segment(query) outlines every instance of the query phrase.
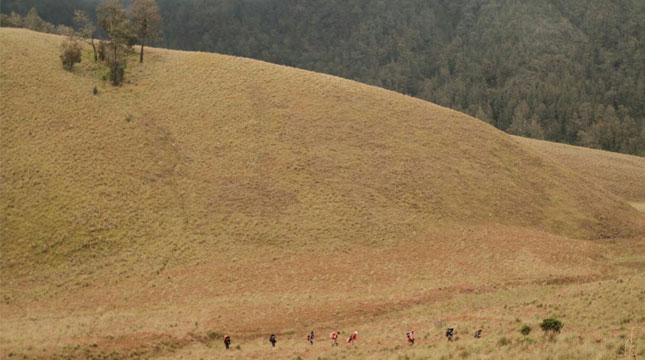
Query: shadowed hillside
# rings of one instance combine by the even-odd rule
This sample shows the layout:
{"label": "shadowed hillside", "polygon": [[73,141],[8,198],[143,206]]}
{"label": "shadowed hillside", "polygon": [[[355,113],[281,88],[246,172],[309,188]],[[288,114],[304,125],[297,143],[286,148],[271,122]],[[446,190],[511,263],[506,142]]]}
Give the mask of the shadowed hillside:
{"label": "shadowed hillside", "polygon": [[[91,62],[89,51],[74,72],[63,71],[58,56],[61,37],[5,28],[0,29],[0,237],[2,301],[0,305],[0,354],[25,354],[40,358],[90,358],[89,354],[114,354],[111,359],[161,357],[183,348],[185,358],[213,357],[211,346],[225,332],[252,345],[248,353],[236,352],[231,358],[267,357],[259,340],[274,331],[292,343],[291,358],[301,353],[296,344],[303,329],[348,329],[372,324],[372,350],[388,359],[396,349],[381,349],[378,328],[401,320],[420,328],[436,321],[437,330],[463,314],[447,311],[437,319],[425,307],[449,299],[472,299],[451,311],[488,311],[490,332],[508,328],[521,314],[544,315],[536,310],[534,287],[582,284],[608,279],[610,273],[633,274],[640,268],[644,217],[614,191],[528,144],[471,117],[420,100],[335,77],[230,56],[150,49],[143,65],[130,61],[124,87],[112,88],[102,78],[105,68]],[[605,238],[624,238],[630,252],[609,246]],[[602,315],[608,317],[631,316],[632,304]],[[644,279],[641,275],[619,289],[638,288]],[[626,295],[620,303],[633,304],[639,299]],[[505,311],[516,300],[514,314]],[[479,324],[482,314],[468,318]]]}

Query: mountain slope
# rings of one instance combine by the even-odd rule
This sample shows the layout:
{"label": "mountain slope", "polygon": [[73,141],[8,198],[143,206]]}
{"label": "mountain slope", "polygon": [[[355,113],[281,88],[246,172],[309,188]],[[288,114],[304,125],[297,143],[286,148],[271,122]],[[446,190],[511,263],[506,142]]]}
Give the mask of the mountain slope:
{"label": "mountain slope", "polygon": [[[554,0],[529,2],[518,0],[389,1],[365,0],[350,2],[345,1],[283,0],[157,0],[163,19],[163,46],[174,49],[216,52],[253,58],[348,78],[407,94],[467,113],[513,134],[638,155],[645,155],[645,107],[645,32],[641,23],[645,16],[645,6],[642,0],[603,1],[599,0]],[[91,14],[100,0],[4,0],[2,10],[7,15],[14,11],[24,16],[32,6],[50,23],[72,25],[73,9],[85,9]],[[31,20],[22,22],[19,16],[5,17],[4,26],[26,26],[32,29],[51,28],[34,18],[32,11]]]}
{"label": "mountain slope", "polygon": [[[62,38],[23,30],[0,29],[0,289],[0,354],[50,359],[125,358],[276,358],[266,352],[266,334],[279,334],[279,358],[304,357],[301,333],[360,329],[364,349],[306,348],[316,357],[392,358],[399,348],[383,348],[390,335],[418,328],[420,340],[446,342],[438,330],[447,321],[485,327],[492,335],[517,336],[515,318],[540,315],[566,298],[576,305],[579,284],[589,283],[595,298],[624,307],[598,305],[583,318],[576,307],[561,308],[573,330],[588,337],[589,319],[602,319],[593,334],[620,333],[611,325],[637,311],[643,274],[621,281],[642,266],[643,217],[606,181],[600,184],[594,171],[576,172],[569,163],[466,115],[392,92],[325,75],[229,56],[150,49],[143,65],[130,61],[126,85],[116,89],[103,82],[104,67],[87,59],[71,73],[62,70],[57,56]],[[226,332],[245,350],[225,353],[213,344]],[[491,338],[488,354],[499,352],[498,339]],[[632,237],[627,239],[597,240],[605,237]],[[599,163],[614,161],[600,156]]]}
{"label": "mountain slope", "polygon": [[615,153],[594,149],[590,149],[520,137],[515,138],[521,142],[540,152],[566,167],[575,171],[585,178],[590,179],[626,201],[631,202],[645,202],[645,187],[643,183],[645,176],[645,158],[641,157]]}
{"label": "mountain slope", "polygon": [[[219,55],[151,50],[147,63],[140,67],[131,62],[130,83],[119,89],[107,87],[87,64],[72,73],[62,71],[57,57],[59,37],[2,28],[2,122],[3,216],[2,239],[3,267],[20,267],[27,260],[51,265],[87,254],[113,254],[131,246],[145,248],[156,243],[179,253],[217,246],[272,244],[287,247],[318,244],[338,247],[347,242],[378,246],[413,237],[423,238],[431,229],[467,225],[496,224],[513,225],[570,236],[592,238],[626,236],[643,231],[640,216],[625,203],[490,126],[462,114],[412,98],[333,77],[255,61]],[[93,86],[100,87],[100,95],[92,95]]]}

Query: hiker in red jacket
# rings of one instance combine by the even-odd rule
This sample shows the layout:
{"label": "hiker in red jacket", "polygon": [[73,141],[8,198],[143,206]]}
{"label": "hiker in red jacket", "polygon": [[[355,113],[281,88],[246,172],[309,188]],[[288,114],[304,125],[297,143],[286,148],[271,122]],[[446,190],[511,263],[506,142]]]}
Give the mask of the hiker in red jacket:
{"label": "hiker in red jacket", "polygon": [[225,348],[228,350],[230,346],[231,340],[230,336],[226,335],[225,334],[224,340]]}
{"label": "hiker in red jacket", "polygon": [[332,340],[333,341],[332,346],[338,346],[338,337],[340,332],[334,331],[330,334],[330,337]]}
{"label": "hiker in red jacket", "polygon": [[406,334],[408,343],[411,345],[413,345],[415,340],[414,333],[414,331],[412,331]]}
{"label": "hiker in red jacket", "polygon": [[348,337],[347,342],[348,343],[354,343],[354,345],[357,339],[357,336],[358,332],[356,331]]}
{"label": "hiker in red jacket", "polygon": [[312,345],[314,344],[314,340],[315,334],[314,336],[314,331],[311,331],[311,332],[307,337],[308,342]]}

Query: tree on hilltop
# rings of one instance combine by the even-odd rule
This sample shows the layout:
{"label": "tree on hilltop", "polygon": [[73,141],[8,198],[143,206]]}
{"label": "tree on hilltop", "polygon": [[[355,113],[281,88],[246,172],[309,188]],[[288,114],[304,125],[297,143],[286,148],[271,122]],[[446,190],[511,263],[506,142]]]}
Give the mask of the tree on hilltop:
{"label": "tree on hilltop", "polygon": [[140,63],[143,63],[144,55],[144,46],[147,40],[153,41],[157,39],[162,21],[158,6],[155,0],[134,0],[130,8],[130,13],[132,25],[134,29],[134,32],[141,46],[140,53]]}
{"label": "tree on hilltop", "polygon": [[74,15],[73,21],[77,28],[78,33],[80,36],[82,38],[92,46],[94,54],[94,61],[98,61],[97,50],[94,40],[95,40],[94,35],[96,31],[96,26],[92,22],[84,11],[80,10],[75,10]]}
{"label": "tree on hilltop", "polygon": [[124,75],[126,63],[126,53],[136,40],[132,34],[132,30],[127,18],[126,13],[121,4],[118,0],[104,0],[97,8],[97,18],[99,26],[104,29],[108,35],[110,40],[109,47],[106,58],[110,69],[110,79],[113,85],[118,85],[122,83]]}
{"label": "tree on hilltop", "polygon": [[[118,0],[104,0],[97,8],[97,20],[100,27],[103,28],[108,35],[111,42],[116,45],[131,46],[133,43],[133,38],[131,28],[127,18],[126,13],[121,4]],[[115,49],[119,50],[118,46]]]}
{"label": "tree on hilltop", "polygon": [[23,19],[20,15],[13,11],[9,15],[3,14],[5,13],[0,13],[0,26],[3,27],[18,27],[16,28],[22,27],[23,23]]}
{"label": "tree on hilltop", "polygon": [[39,15],[37,9],[32,7],[27,14],[23,19],[23,26],[28,29],[36,31],[47,32],[47,25],[52,25],[46,23]]}

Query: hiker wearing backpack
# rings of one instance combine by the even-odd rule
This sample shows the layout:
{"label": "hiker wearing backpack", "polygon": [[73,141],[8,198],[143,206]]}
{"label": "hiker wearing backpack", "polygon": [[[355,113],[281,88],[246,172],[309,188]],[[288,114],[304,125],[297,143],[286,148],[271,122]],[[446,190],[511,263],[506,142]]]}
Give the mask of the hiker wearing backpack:
{"label": "hiker wearing backpack", "polygon": [[231,340],[230,336],[226,335],[224,337],[224,344],[226,349],[228,350],[230,346]]}
{"label": "hiker wearing backpack", "polygon": [[330,335],[331,340],[333,341],[332,346],[338,346],[338,337],[340,333],[341,332],[333,331]]}
{"label": "hiker wearing backpack", "polygon": [[275,347],[277,340],[276,341],[276,336],[275,334],[271,334],[270,338],[269,340],[272,345],[272,347]]}
{"label": "hiker wearing backpack", "polygon": [[356,331],[348,337],[347,341],[348,345],[350,343],[356,343],[357,337],[358,332]]}
{"label": "hiker wearing backpack", "polygon": [[454,332],[454,328],[448,328],[445,335],[450,343],[451,342],[453,341]]}
{"label": "hiker wearing backpack", "polygon": [[311,331],[311,332],[307,337],[308,342],[312,345],[314,344],[314,340],[315,334],[314,336],[314,331]]}
{"label": "hiker wearing backpack", "polygon": [[412,332],[406,333],[407,340],[410,345],[414,345],[415,338],[414,335],[414,331],[410,331]]}

